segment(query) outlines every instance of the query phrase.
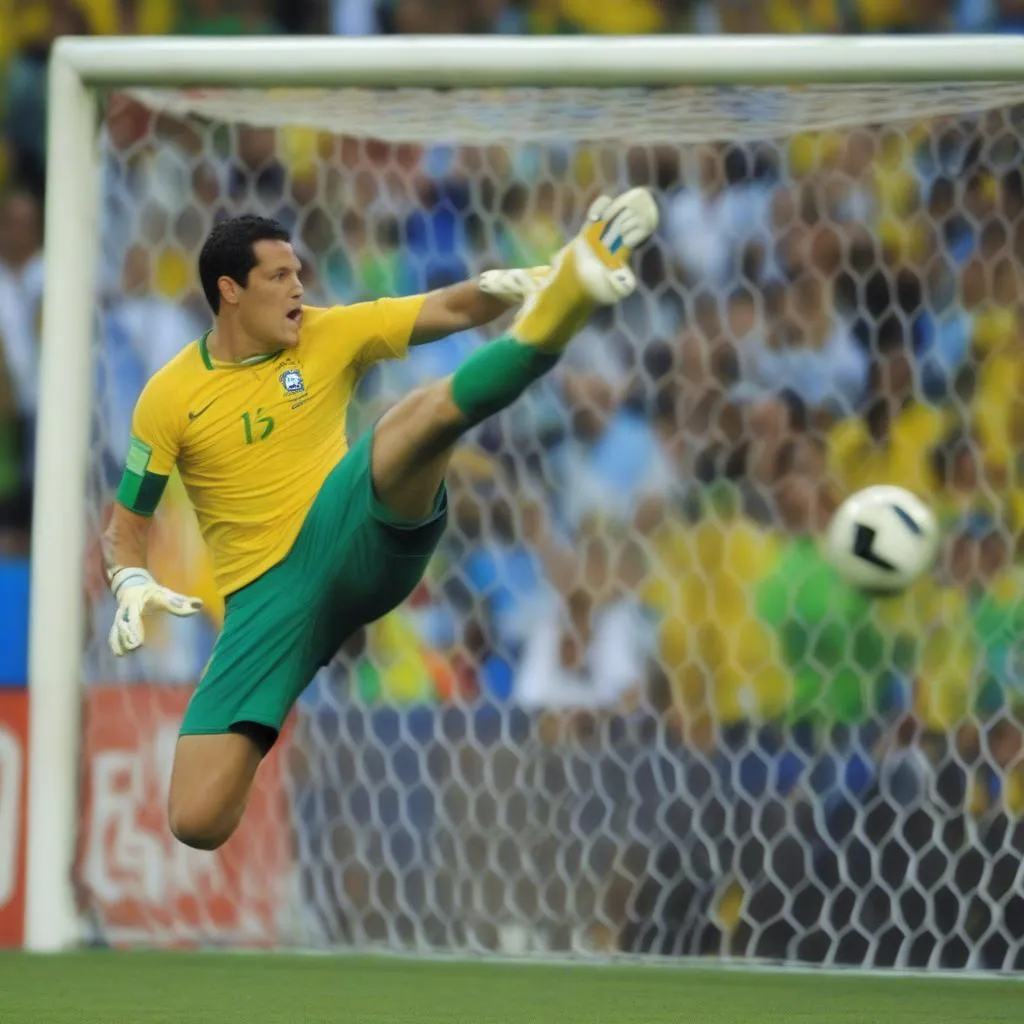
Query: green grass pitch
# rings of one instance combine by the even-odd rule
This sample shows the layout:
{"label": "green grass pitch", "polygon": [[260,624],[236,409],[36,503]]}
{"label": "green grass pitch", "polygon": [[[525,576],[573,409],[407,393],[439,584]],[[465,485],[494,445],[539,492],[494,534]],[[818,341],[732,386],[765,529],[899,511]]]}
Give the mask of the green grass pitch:
{"label": "green grass pitch", "polygon": [[760,972],[705,971],[686,967],[524,965],[275,955],[84,952],[50,957],[0,953],[0,1021],[4,1024],[335,1024],[737,1024],[1017,1024],[1024,1020],[1024,985],[1015,982]]}

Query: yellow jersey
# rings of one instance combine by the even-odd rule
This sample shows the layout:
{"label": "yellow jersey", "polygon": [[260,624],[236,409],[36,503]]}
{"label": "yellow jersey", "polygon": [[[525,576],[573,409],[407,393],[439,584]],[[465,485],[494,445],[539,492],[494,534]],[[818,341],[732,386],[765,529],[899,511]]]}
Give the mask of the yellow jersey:
{"label": "yellow jersey", "polygon": [[892,422],[889,439],[877,445],[871,438],[862,418],[845,419],[833,428],[828,437],[830,470],[835,481],[848,494],[874,484],[898,484],[912,491],[924,500],[934,499],[937,486],[930,465],[930,453],[941,441],[955,423],[954,413],[927,405],[914,403],[898,415]]}
{"label": "yellow jersey", "polygon": [[374,362],[405,356],[424,298],[420,295],[325,309],[305,307],[298,346],[257,362],[221,363],[211,357],[204,337],[190,344],[151,378],[139,397],[133,416],[131,443],[118,501],[137,512],[151,515],[168,476],[176,464],[210,552],[217,589],[225,596],[243,587],[286,557],[326,477],[348,451],[345,433],[346,410],[361,374]]}
{"label": "yellow jersey", "polygon": [[754,600],[755,589],[776,564],[781,544],[778,536],[743,518],[722,521],[704,520],[692,527],[679,523],[667,523],[651,539],[653,568],[639,590],[643,601],[659,614],[658,644],[661,662],[669,677],[676,705],[691,724],[707,719],[716,726],[751,720],[763,722],[781,715],[792,702],[793,681],[772,627],[760,618]]}

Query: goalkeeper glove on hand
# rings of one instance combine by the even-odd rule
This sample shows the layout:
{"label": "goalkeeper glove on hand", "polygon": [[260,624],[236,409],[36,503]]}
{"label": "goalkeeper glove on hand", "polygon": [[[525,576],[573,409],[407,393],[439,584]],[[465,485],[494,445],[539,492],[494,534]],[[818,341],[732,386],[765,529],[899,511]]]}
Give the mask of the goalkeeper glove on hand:
{"label": "goalkeeper glove on hand", "polygon": [[119,569],[110,577],[110,587],[118,606],[114,622],[109,634],[109,644],[114,655],[120,657],[138,648],[144,642],[143,614],[153,611],[165,611],[179,617],[189,617],[202,609],[202,600],[181,595],[158,584],[145,568],[132,567]]}
{"label": "goalkeeper glove on hand", "polygon": [[587,223],[572,244],[575,251],[577,268],[584,285],[594,300],[601,304],[613,304],[631,295],[637,285],[636,277],[628,264],[631,253],[655,231],[659,220],[658,207],[650,191],[644,188],[634,188],[616,197],[600,196],[589,206]]}
{"label": "goalkeeper glove on hand", "polygon": [[519,304],[539,289],[551,272],[550,266],[540,266],[523,269],[496,269],[487,271],[479,276],[478,285],[481,291],[500,299],[510,305]]}

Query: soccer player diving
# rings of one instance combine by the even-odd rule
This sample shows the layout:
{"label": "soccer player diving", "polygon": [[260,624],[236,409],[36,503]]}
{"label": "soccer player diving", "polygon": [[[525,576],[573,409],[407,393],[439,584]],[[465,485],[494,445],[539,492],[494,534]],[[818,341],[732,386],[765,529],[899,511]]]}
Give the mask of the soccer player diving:
{"label": "soccer player diving", "polygon": [[[353,632],[398,606],[417,586],[446,526],[445,472],[454,447],[464,432],[515,401],[528,386],[553,368],[566,345],[598,305],[612,304],[635,290],[629,256],[656,229],[658,210],[648,190],[633,189],[617,197],[596,199],[580,232],[546,268],[488,271],[481,277],[421,295],[329,308],[303,307],[300,265],[285,230],[274,221],[246,216],[215,226],[199,256],[199,278],[214,316],[214,328],[186,347],[148,381],[135,406],[128,456],[103,546],[107,577],[118,608],[109,639],[114,655],[122,656],[143,644],[145,613],[196,614],[202,603],[162,587],[145,568],[149,529],[169,474],[177,466],[209,549],[218,590],[226,597],[223,629],[183,718],[174,758],[168,803],[169,827],[181,842],[199,849],[216,849],[234,832],[242,817],[257,770],[301,692]],[[346,409],[361,374],[378,360],[404,357],[407,348],[488,322],[522,302],[508,334],[475,350],[452,375],[407,394],[349,449],[344,431]]]}

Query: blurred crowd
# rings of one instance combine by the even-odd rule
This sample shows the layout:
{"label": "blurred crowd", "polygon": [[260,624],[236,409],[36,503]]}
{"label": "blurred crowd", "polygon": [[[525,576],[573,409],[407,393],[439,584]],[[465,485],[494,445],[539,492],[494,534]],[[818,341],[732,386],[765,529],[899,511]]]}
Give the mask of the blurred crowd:
{"label": "blurred crowd", "polygon": [[[599,192],[642,183],[656,190],[664,226],[637,261],[641,288],[623,307],[597,315],[557,370],[513,409],[480,427],[461,449],[451,472],[451,530],[429,576],[408,606],[356,635],[303,698],[294,743],[309,779],[351,697],[369,706],[494,705],[531,714],[550,744],[584,743],[614,723],[651,715],[681,758],[724,756],[729,784],[768,803],[812,799],[834,825],[887,787],[909,808],[945,784],[942,799],[980,817],[1024,811],[1024,611],[1020,551],[1024,527],[1024,281],[1024,105],[894,122],[736,142],[715,138],[696,144],[408,145],[309,130],[249,128],[157,114],[122,94],[106,103],[92,491],[101,516],[121,470],[134,398],[148,376],[208,323],[193,267],[209,225],[240,211],[274,215],[294,230],[310,304],[349,302],[434,288],[496,266],[547,262]],[[52,38],[63,33],[490,32],[1015,31],[1024,25],[1021,0],[767,0],[474,0],[200,0],[186,5],[164,0],[0,0],[0,110],[0,352],[0,539],[4,550],[25,550],[29,531],[43,266],[41,205],[45,178],[45,67]],[[819,541],[841,497],[874,482],[910,487],[939,511],[947,537],[938,569],[904,595],[879,602],[847,588],[823,559]],[[148,649],[128,667],[104,655],[109,606],[99,573],[92,574],[91,676],[192,681],[206,660],[222,612],[183,490],[175,480],[159,514],[150,567],[165,584],[206,598],[210,621],[156,623]],[[364,381],[349,429],[355,434],[416,383],[448,373],[502,325],[416,350],[405,363],[377,367]]]}

